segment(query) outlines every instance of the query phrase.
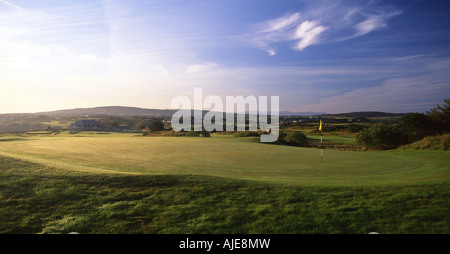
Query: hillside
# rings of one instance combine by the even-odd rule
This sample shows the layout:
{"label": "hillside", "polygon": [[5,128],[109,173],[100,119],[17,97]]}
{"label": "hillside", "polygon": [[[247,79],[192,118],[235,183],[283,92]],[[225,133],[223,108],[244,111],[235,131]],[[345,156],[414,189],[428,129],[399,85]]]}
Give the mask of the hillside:
{"label": "hillside", "polygon": [[[51,117],[62,117],[85,116],[87,115],[92,116],[140,116],[163,117],[172,116],[179,109],[154,109],[123,106],[103,106],[101,107],[83,108],[67,109],[34,113],[10,114],[0,114],[0,116],[9,117],[13,116],[45,115]],[[329,114],[322,112],[302,112],[280,111],[280,116],[304,116],[319,115],[327,117],[349,117],[353,118],[372,117],[392,117],[405,115],[407,113],[391,113],[372,111],[365,111],[333,114]],[[206,113],[207,111],[202,112]]]}
{"label": "hillside", "polygon": [[346,117],[357,118],[361,118],[366,117],[364,118],[371,117],[391,117],[402,116],[406,114],[407,113],[391,113],[372,111],[363,111],[359,112],[342,113],[334,114],[327,114],[324,116],[331,117]]}
{"label": "hillside", "polygon": [[[37,114],[51,116],[69,116],[92,115],[102,115],[125,116],[170,116],[174,114],[179,109],[151,109],[135,107],[117,106],[102,106],[104,107],[84,108],[68,109],[53,111],[35,113]],[[323,115],[327,113],[322,112],[300,112],[280,111],[279,115],[286,116],[302,116],[319,115]],[[202,112],[206,113],[207,111]]]}
{"label": "hillside", "polygon": [[105,107],[83,108],[69,109],[53,111],[35,113],[41,115],[45,115],[53,117],[69,116],[94,115],[100,115],[123,116],[170,116],[177,111],[176,110],[160,109],[148,109],[135,107],[113,106],[103,106]]}
{"label": "hillside", "polygon": [[323,115],[327,113],[322,112],[297,112],[285,111],[281,111],[278,113],[282,116],[304,116],[319,115]]}

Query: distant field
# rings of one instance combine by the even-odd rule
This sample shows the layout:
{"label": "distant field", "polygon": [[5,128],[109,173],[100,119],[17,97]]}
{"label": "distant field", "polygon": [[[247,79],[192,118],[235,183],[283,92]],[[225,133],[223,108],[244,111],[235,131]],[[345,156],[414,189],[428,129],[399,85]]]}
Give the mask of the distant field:
{"label": "distant field", "polygon": [[399,120],[403,117],[401,116],[389,116],[387,117],[367,117],[367,119],[371,120],[386,121],[395,120]]}
{"label": "distant field", "polygon": [[83,132],[72,134],[64,132],[58,134],[0,135],[0,233],[66,233],[74,231],[82,233],[364,233],[375,231],[382,233],[450,233],[450,152],[403,150],[377,152],[353,152],[330,150],[324,150],[324,162],[320,163],[320,150],[259,143],[257,138],[236,138],[230,135],[216,135],[212,138],[180,137],[145,137],[134,134]]}

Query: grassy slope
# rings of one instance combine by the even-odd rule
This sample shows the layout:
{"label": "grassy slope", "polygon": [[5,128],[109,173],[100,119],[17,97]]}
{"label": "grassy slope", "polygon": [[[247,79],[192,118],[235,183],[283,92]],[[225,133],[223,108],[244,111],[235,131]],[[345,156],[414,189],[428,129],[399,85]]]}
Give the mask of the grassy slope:
{"label": "grassy slope", "polygon": [[12,136],[0,138],[0,153],[26,159],[37,163],[0,156],[0,233],[65,233],[73,231],[84,233],[366,233],[372,231],[383,233],[450,233],[449,168],[448,152],[425,151],[352,152],[326,151],[324,164],[318,162],[317,150],[255,143],[249,139],[211,138],[144,138],[118,134],[99,135],[84,133],[75,136],[40,137]]}
{"label": "grassy slope", "polygon": [[446,151],[450,149],[450,134],[446,134],[442,135],[426,137],[422,139],[411,144],[405,145],[400,148],[401,149],[405,149],[426,150],[441,150]]}

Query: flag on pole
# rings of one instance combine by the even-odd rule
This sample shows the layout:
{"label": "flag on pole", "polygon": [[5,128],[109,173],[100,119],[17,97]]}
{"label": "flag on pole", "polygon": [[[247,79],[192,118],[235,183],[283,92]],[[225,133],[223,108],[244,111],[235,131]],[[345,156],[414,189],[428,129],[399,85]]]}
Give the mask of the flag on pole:
{"label": "flag on pole", "polygon": [[319,131],[321,132],[320,136],[321,138],[320,142],[321,146],[320,145],[321,151],[321,162],[323,162],[323,154],[322,147],[323,149],[322,144],[322,120],[320,120]]}

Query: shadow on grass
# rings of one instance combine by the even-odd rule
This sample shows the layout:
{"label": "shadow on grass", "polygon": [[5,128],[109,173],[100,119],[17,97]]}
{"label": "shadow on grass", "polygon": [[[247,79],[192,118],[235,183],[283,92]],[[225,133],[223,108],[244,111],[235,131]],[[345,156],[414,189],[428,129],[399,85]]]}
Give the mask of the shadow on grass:
{"label": "shadow on grass", "polygon": [[14,138],[2,139],[0,137],[0,142],[6,142],[21,141],[31,141],[28,139],[18,138]]}

